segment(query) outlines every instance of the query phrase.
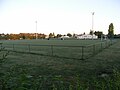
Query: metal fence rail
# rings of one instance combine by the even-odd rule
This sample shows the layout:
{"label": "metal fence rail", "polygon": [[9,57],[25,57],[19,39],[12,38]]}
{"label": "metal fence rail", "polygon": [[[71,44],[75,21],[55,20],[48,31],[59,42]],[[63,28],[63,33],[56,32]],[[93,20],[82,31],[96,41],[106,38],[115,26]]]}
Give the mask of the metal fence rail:
{"label": "metal fence rail", "polygon": [[66,58],[70,58],[79,59],[83,60],[88,58],[96,54],[104,49],[109,47],[109,46],[113,44],[113,42],[109,41],[105,41],[107,42],[102,42],[95,44],[84,46],[76,46],[60,45],[41,45],[35,44],[37,45],[33,44],[1,44],[1,48],[2,47],[4,46],[6,50],[14,51],[19,52],[39,54],[43,55],[54,56]]}

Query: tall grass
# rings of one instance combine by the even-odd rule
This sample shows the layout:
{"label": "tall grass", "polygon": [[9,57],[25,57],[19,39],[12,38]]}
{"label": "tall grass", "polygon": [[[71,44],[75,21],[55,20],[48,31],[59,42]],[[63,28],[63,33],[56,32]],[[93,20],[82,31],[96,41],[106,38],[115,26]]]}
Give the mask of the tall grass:
{"label": "tall grass", "polygon": [[120,72],[116,69],[115,68],[111,74],[112,75],[100,76],[91,77],[91,79],[84,80],[83,81],[79,75],[73,76],[65,77],[61,75],[49,76],[34,75],[30,75],[27,70],[27,68],[18,65],[14,65],[16,66],[11,67],[7,73],[3,76],[2,77],[0,82],[0,86],[1,90],[119,90],[120,88]]}

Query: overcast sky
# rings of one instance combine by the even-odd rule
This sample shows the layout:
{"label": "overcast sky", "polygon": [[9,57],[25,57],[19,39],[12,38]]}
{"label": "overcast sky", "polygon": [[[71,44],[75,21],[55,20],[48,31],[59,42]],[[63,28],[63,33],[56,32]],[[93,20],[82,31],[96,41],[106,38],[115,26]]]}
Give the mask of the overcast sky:
{"label": "overcast sky", "polygon": [[0,33],[32,33],[36,32],[36,23],[35,23],[37,20],[37,32],[39,33],[43,33],[47,34],[51,32],[53,32],[56,34],[78,33],[89,33],[89,32],[92,27],[92,12],[95,12],[94,17],[94,31],[102,31],[106,34],[108,31],[108,27],[110,23],[113,23],[114,27],[114,30],[116,34],[120,33],[120,0],[0,0]]}

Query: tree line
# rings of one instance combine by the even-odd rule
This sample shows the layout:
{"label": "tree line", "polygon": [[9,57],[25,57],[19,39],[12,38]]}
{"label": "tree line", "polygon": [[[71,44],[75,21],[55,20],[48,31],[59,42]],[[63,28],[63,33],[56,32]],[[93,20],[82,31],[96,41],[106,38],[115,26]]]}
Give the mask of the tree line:
{"label": "tree line", "polygon": [[[1,35],[0,33],[0,39],[3,40],[3,39],[6,40],[14,40],[27,39],[36,39],[36,33],[26,33],[12,34],[6,34],[2,33]],[[37,37],[40,38],[45,38],[46,36],[47,35],[43,34],[39,33],[41,34],[37,33]]]}
{"label": "tree line", "polygon": [[[59,34],[55,35],[54,32],[53,33],[49,33],[49,35],[42,34],[40,33],[26,33],[12,34],[3,34],[5,33],[0,34],[0,40],[4,40],[2,39],[7,40],[12,40],[27,39],[36,39],[36,34],[37,34],[37,38],[39,39],[52,38],[60,38],[62,36],[66,36],[73,37],[76,35],[74,34],[68,33],[65,35]],[[115,33],[114,35],[114,27],[113,23],[110,23],[109,27],[108,28],[108,32],[107,36],[109,39],[116,38],[120,38],[120,34],[116,35]],[[95,35],[99,37],[97,38],[100,38],[104,36],[103,32],[101,31],[97,31],[93,32],[91,29],[89,34],[91,35],[95,34]],[[82,33],[85,34],[85,33],[86,32]]]}

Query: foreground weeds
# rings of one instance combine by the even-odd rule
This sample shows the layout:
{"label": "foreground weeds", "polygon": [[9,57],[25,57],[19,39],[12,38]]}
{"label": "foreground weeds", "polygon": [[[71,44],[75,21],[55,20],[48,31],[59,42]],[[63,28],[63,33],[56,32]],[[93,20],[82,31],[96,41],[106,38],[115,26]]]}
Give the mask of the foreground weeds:
{"label": "foreground weeds", "polygon": [[50,76],[37,75],[33,75],[29,74],[27,69],[25,67],[17,65],[13,66],[8,70],[8,71],[1,74],[0,75],[0,90],[119,90],[120,88],[120,72],[118,70],[114,69],[112,74],[111,75],[101,76],[92,77],[91,79],[83,80],[81,79],[79,75],[75,76],[67,76],[69,77],[58,75]]}

